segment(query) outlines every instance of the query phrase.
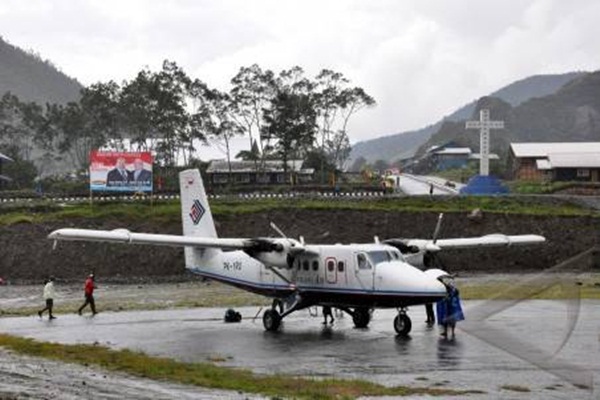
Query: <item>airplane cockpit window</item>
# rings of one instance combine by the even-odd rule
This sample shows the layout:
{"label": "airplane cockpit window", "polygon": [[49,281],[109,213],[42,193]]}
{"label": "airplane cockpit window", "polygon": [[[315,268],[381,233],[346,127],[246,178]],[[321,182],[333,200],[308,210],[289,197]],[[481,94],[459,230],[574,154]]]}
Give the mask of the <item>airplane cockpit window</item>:
{"label": "airplane cockpit window", "polygon": [[369,251],[368,255],[371,261],[376,265],[380,263],[392,261],[392,258],[390,254],[386,251]]}
{"label": "airplane cockpit window", "polygon": [[359,253],[357,256],[357,264],[359,269],[370,269],[372,268],[371,265],[367,259],[366,255],[362,253]]}

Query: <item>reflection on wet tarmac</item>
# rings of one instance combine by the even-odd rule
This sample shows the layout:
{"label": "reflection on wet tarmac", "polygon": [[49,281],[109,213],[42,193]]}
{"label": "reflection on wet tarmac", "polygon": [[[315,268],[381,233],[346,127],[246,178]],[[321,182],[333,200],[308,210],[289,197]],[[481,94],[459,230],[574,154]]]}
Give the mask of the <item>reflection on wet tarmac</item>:
{"label": "reflection on wet tarmac", "polygon": [[[281,332],[264,332],[260,319],[251,320],[256,313],[256,308],[239,309],[246,318],[240,324],[226,324],[222,322],[223,309],[203,309],[108,313],[102,313],[94,318],[63,316],[52,322],[31,318],[0,318],[0,331],[50,341],[69,343],[101,343],[117,348],[129,348],[190,362],[206,361],[211,355],[219,355],[226,359],[225,365],[248,368],[264,373],[285,373],[316,376],[359,377],[390,385],[416,384],[425,377],[430,384],[445,385],[455,388],[480,389],[496,394],[503,385],[518,385],[531,389],[528,398],[563,398],[573,397],[575,388],[570,383],[486,342],[484,324],[478,335],[466,334],[459,322],[455,340],[440,338],[438,328],[426,326],[423,308],[417,307],[409,311],[413,321],[413,330],[408,338],[396,337],[392,325],[395,310],[377,310],[368,329],[354,329],[350,318],[337,318],[334,326],[322,326],[320,317],[311,317],[308,312],[299,312],[286,319]],[[523,301],[517,306],[503,311],[486,321],[485,326],[506,330],[508,336],[544,349],[556,349],[565,339],[564,307],[558,301]],[[599,374],[598,337],[600,321],[588,315],[596,315],[600,301],[583,301],[580,312],[582,316],[559,354],[561,358],[593,374]],[[477,306],[479,302],[465,302],[467,320],[469,307]],[[547,387],[554,387],[549,394]]]}

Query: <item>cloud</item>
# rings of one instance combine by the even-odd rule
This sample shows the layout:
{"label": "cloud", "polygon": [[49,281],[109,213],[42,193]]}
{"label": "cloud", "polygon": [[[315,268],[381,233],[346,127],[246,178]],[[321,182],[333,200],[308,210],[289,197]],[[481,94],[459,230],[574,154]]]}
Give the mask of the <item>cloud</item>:
{"label": "cloud", "polygon": [[396,1],[340,0],[321,1],[231,0],[214,1],[172,0],[155,1],[41,0],[4,0],[0,5],[1,34],[13,44],[37,51],[60,67],[68,74],[87,84],[97,81],[129,79],[145,65],[157,69],[165,58],[176,61],[194,76],[223,89],[241,66],[257,63],[263,67],[278,70],[300,64],[311,76],[323,68],[338,70],[377,99],[378,106],[356,116],[349,127],[352,142],[399,131],[418,128],[435,121],[464,104],[514,81],[535,74],[598,69],[600,25],[597,21],[600,4],[592,0],[559,1],[555,0],[509,0],[493,2],[476,0],[439,1],[429,0]]}

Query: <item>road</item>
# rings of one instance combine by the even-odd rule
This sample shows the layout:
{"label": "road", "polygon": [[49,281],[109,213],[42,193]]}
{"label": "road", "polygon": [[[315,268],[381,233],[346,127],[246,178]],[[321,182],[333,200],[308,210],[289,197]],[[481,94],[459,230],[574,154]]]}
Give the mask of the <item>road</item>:
{"label": "road", "polygon": [[458,194],[458,190],[445,186],[445,180],[440,178],[407,174],[400,175],[399,187],[402,192],[407,195],[429,195],[432,184],[433,186],[433,195],[453,195]]}
{"label": "road", "polygon": [[[337,317],[334,327],[323,327],[321,315],[312,317],[307,310],[293,314],[285,320],[283,330],[277,333],[264,332],[260,318],[252,320],[258,309],[253,307],[239,308],[245,319],[240,324],[225,324],[222,320],[224,309],[217,308],[109,313],[101,313],[94,318],[64,315],[52,322],[34,317],[0,318],[0,332],[62,343],[98,343],[119,349],[127,348],[190,362],[200,362],[215,358],[227,360],[221,365],[248,368],[261,373],[287,373],[296,375],[329,376],[367,379],[388,385],[443,386],[458,389],[479,389],[488,392],[485,396],[471,398],[505,397],[529,399],[597,398],[592,379],[599,379],[598,334],[600,330],[600,321],[596,317],[600,301],[587,300],[580,303],[579,317],[570,336],[568,322],[575,309],[560,301],[526,300],[489,318],[485,324],[468,318],[490,304],[482,301],[465,301],[466,321],[460,324],[455,341],[440,339],[437,328],[426,327],[423,307],[414,307],[410,311],[414,326],[409,339],[397,338],[391,325],[395,310],[377,310],[368,329],[354,329],[350,317]],[[564,364],[534,366],[528,354],[530,348],[541,349],[544,360],[563,360]],[[573,383],[588,385],[589,389],[576,388]],[[511,385],[524,391],[510,391]],[[498,342],[498,331],[504,334]]]}

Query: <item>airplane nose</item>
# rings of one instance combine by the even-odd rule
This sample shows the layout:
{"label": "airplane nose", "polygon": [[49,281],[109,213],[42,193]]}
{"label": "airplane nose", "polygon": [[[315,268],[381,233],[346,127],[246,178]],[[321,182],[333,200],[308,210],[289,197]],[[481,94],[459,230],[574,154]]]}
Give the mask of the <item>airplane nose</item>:
{"label": "airplane nose", "polygon": [[403,288],[408,291],[431,295],[437,297],[444,297],[446,294],[446,287],[434,276],[427,274],[421,270],[407,263],[402,262],[392,266],[389,272],[391,273],[390,280],[394,282],[393,285]]}

